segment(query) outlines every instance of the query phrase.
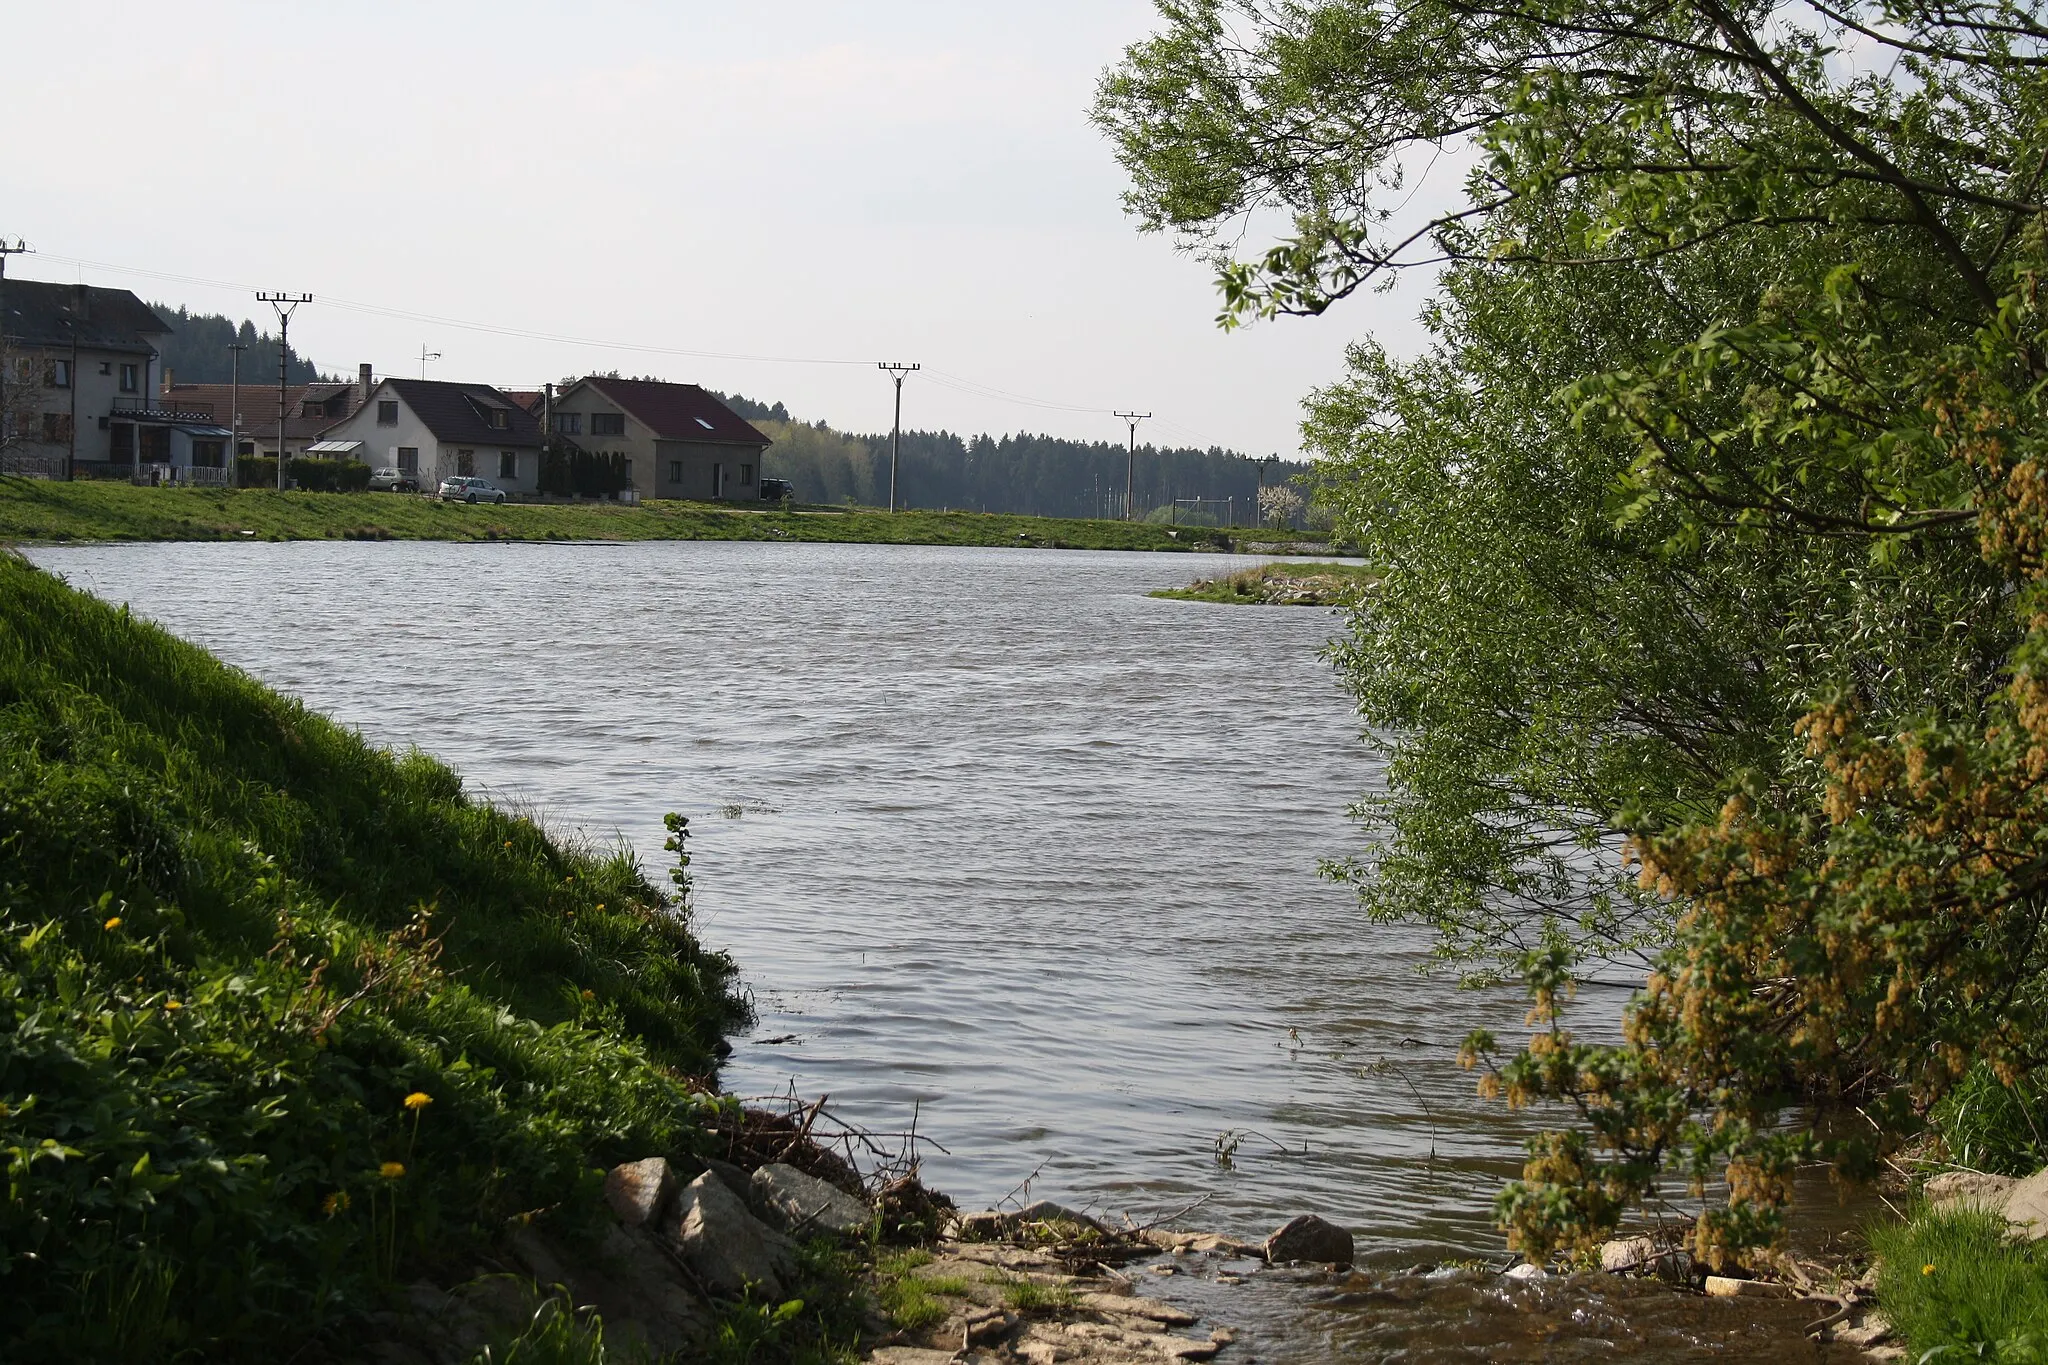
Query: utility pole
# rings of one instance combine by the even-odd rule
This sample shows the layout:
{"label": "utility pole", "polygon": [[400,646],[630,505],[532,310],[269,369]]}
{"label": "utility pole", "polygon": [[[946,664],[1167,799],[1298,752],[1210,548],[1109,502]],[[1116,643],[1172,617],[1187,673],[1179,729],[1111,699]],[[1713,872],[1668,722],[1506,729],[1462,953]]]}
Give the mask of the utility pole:
{"label": "utility pole", "polygon": [[9,438],[9,411],[6,398],[6,373],[9,357],[6,341],[7,314],[4,303],[5,269],[7,256],[29,252],[24,240],[17,237],[12,242],[0,237],[0,450],[6,450]]}
{"label": "utility pole", "polygon": [[894,514],[897,509],[897,476],[900,451],[902,383],[909,374],[920,370],[922,365],[885,362],[879,364],[877,368],[892,375],[895,386],[895,416],[892,432],[892,452],[890,478],[889,513]]}
{"label": "utility pole", "polygon": [[429,351],[423,342],[421,350],[421,377],[423,381],[427,378],[427,365],[429,361],[437,361],[442,357],[442,353]]}
{"label": "utility pole", "polygon": [[[79,314],[85,310],[85,287],[81,281],[74,286],[72,309],[69,316],[70,354],[68,375],[70,402],[69,441],[67,452],[65,476],[67,481],[74,480],[77,453],[78,394],[79,390],[77,325]],[[150,401],[145,393],[144,402]]]}
{"label": "utility pole", "polygon": [[1276,451],[1262,460],[1254,460],[1258,483],[1258,491],[1253,509],[1254,515],[1254,523],[1262,525],[1264,516],[1263,479],[1268,467],[1275,465],[1280,461]]}
{"label": "utility pole", "polygon": [[1139,422],[1153,416],[1149,411],[1144,413],[1119,411],[1113,414],[1126,421],[1129,428],[1129,444],[1127,458],[1127,473],[1124,506],[1124,520],[1132,520],[1132,502],[1135,456],[1135,433]]}
{"label": "utility pole", "polygon": [[278,376],[277,463],[277,485],[279,492],[285,489],[287,465],[285,435],[287,400],[288,328],[290,319],[298,306],[313,301],[311,294],[293,295],[281,292],[258,291],[257,299],[272,305],[280,320]]}
{"label": "utility pole", "polygon": [[232,342],[227,347],[231,353],[231,400],[229,456],[227,462],[228,482],[231,489],[239,486],[236,472],[239,455],[239,364],[240,354],[249,348],[246,343]]}

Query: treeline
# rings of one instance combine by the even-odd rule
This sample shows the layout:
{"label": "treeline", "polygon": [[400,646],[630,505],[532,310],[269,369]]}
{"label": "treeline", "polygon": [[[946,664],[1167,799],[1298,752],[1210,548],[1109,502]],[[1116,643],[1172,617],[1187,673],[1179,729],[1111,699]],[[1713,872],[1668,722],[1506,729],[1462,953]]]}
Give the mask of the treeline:
{"label": "treeline", "polygon": [[[1128,452],[1115,442],[1087,442],[1034,434],[964,436],[950,431],[906,431],[896,477],[899,506],[1064,517],[1122,517]],[[783,403],[767,404],[736,395],[719,397],[775,441],[764,460],[764,475],[791,481],[801,502],[882,505],[889,501],[890,435],[853,435],[822,424],[794,422]],[[1221,449],[1166,448],[1145,444],[1137,450],[1131,496],[1140,517],[1175,517],[1190,524],[1254,524],[1262,470],[1250,457]],[[1270,487],[1307,472],[1305,463],[1280,461],[1263,468],[1263,482]],[[1169,513],[1176,499],[1207,499]]]}
{"label": "treeline", "polygon": [[[158,342],[165,371],[181,382],[228,383],[235,375],[230,343],[246,346],[240,357],[239,374],[242,382],[275,382],[278,364],[278,338],[260,331],[247,319],[238,324],[224,315],[192,313],[183,308],[153,302],[150,307],[175,330]],[[313,382],[323,377],[311,361],[287,349],[287,380],[294,384]]]}

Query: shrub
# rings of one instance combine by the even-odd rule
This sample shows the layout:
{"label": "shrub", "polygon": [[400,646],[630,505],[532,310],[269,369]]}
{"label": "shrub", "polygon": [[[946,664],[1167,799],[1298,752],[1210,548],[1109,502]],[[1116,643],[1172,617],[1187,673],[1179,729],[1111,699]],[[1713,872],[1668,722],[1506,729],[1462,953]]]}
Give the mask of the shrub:
{"label": "shrub", "polygon": [[2028,1175],[2048,1164],[2048,1076],[2039,1070],[2020,1077],[2013,1086],[2004,1084],[1989,1067],[1979,1064],[1935,1107],[1932,1117],[1953,1162],[1972,1169],[2003,1174]]}

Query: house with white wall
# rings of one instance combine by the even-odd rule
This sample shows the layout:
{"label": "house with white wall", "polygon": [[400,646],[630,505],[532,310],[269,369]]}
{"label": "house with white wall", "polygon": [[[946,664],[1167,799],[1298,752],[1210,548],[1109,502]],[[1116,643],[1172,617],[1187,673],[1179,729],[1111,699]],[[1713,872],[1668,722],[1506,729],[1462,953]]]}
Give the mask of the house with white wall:
{"label": "house with white wall", "polygon": [[763,455],[772,442],[707,391],[695,385],[593,376],[575,382],[547,405],[553,433],[593,455],[620,457],[640,498],[711,500],[758,499]]}
{"label": "house with white wall", "polygon": [[129,290],[8,278],[0,287],[0,458],[8,472],[63,477],[70,473],[106,472],[119,465],[132,472],[137,462],[171,463],[173,443],[182,437],[188,464],[193,423],[159,411],[153,405],[160,362],[157,340],[172,329]]}
{"label": "house with white wall", "polygon": [[363,460],[375,467],[392,467],[417,478],[423,490],[431,491],[441,480],[459,475],[481,477],[510,493],[534,493],[539,487],[542,435],[538,419],[509,396],[488,385],[386,377],[351,415],[320,430],[321,442],[361,442]]}

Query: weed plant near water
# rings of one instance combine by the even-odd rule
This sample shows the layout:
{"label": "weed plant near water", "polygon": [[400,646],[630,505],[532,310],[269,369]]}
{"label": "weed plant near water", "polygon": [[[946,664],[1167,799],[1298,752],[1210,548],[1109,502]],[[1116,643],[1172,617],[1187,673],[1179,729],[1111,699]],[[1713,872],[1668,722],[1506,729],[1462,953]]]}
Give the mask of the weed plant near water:
{"label": "weed plant near water", "polygon": [[515,1218],[599,1207],[599,1168],[625,1158],[694,1151],[714,1099],[689,1078],[711,1072],[722,1032],[741,1018],[729,961],[694,942],[684,910],[649,883],[629,856],[582,851],[466,795],[457,776],[423,755],[389,755],[190,646],[10,557],[0,557],[0,1154],[8,1162],[9,1200],[0,1214],[0,1359],[278,1360],[381,1303],[391,1283],[451,1265],[462,1269]]}

